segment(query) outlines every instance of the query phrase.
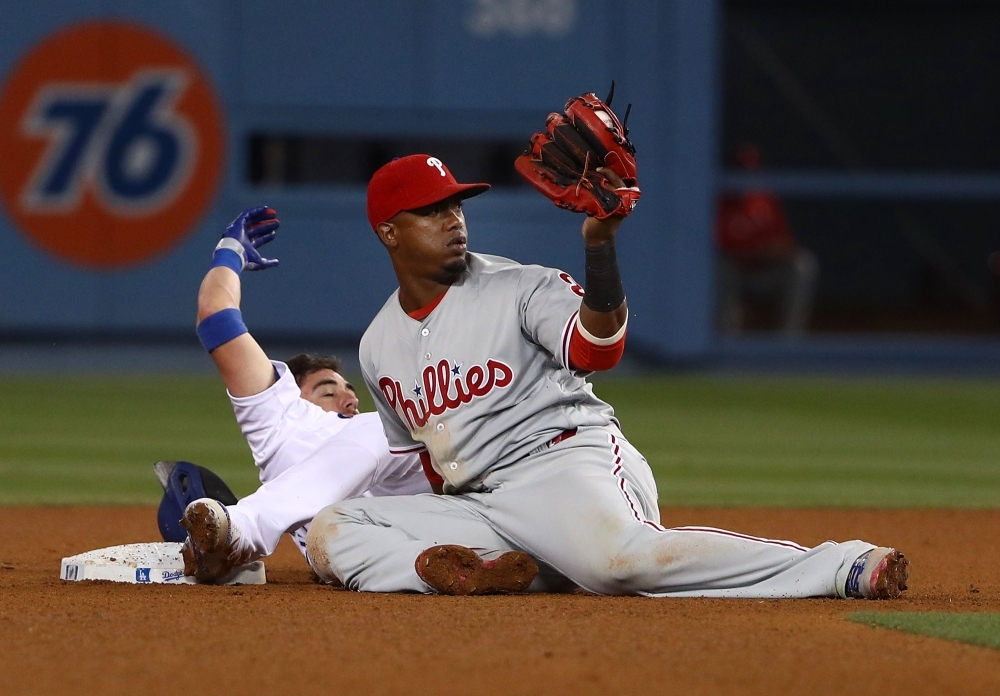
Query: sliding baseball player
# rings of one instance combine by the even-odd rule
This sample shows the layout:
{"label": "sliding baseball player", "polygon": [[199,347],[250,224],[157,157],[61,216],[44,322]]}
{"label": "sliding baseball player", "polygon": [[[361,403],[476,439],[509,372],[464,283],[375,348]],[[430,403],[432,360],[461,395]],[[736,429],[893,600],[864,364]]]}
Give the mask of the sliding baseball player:
{"label": "sliding baseball player", "polygon": [[256,248],[274,239],[279,223],[273,210],[263,207],[246,210],[228,227],[214,253],[211,267],[201,283],[198,299],[198,335],[216,365],[229,393],[237,420],[258,466],[261,488],[231,507],[206,497],[188,504],[181,523],[189,533],[184,549],[186,572],[207,583],[224,576],[234,567],[273,554],[283,533],[290,532],[304,554],[308,523],[322,507],[353,497],[423,493],[431,490],[416,454],[391,455],[378,414],[358,414],[354,387],[339,374],[337,362],[313,356],[298,356],[287,364],[270,360],[247,330],[240,313],[241,271],[266,269],[278,265],[278,260],[262,258]]}

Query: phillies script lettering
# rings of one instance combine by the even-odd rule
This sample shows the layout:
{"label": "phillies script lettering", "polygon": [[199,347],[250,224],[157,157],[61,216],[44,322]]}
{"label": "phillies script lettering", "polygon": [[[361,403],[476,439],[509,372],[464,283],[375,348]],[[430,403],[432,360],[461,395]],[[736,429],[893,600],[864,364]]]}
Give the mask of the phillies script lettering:
{"label": "phillies script lettering", "polygon": [[378,384],[380,389],[389,406],[408,423],[411,431],[424,426],[430,417],[440,415],[447,411],[468,403],[475,398],[486,396],[495,389],[507,387],[513,381],[513,371],[509,366],[498,360],[488,359],[485,366],[473,365],[462,375],[458,368],[452,368],[447,360],[442,360],[435,366],[427,366],[422,373],[422,389],[414,389],[417,399],[405,396],[401,382],[390,377],[380,377]]}

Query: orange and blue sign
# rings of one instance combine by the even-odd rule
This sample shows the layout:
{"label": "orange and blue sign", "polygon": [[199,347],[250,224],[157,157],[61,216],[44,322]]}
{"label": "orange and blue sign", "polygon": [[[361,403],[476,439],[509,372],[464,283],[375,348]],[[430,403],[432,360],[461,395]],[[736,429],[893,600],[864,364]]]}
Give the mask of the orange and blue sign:
{"label": "orange and blue sign", "polygon": [[194,58],[161,32],[121,20],[81,22],[51,34],[30,49],[8,74],[0,90],[0,199],[19,231],[33,244],[67,263],[96,270],[115,270],[161,257],[191,233],[207,211],[222,181],[225,152],[225,127],[214,87]]}

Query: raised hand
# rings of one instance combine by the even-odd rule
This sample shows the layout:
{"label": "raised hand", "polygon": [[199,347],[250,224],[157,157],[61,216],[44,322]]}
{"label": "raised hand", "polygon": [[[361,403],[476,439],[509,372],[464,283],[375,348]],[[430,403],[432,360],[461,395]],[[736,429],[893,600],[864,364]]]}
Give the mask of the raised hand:
{"label": "raised hand", "polygon": [[261,246],[273,240],[280,223],[276,215],[276,211],[266,206],[261,206],[245,210],[228,226],[215,250],[227,249],[234,252],[241,258],[242,270],[256,271],[279,265],[279,260],[262,257],[257,249]]}

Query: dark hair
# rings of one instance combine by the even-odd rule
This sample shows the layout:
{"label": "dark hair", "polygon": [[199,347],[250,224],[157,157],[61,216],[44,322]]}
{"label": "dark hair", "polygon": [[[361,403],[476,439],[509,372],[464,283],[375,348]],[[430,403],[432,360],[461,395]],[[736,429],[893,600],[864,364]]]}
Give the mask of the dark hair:
{"label": "dark hair", "polygon": [[325,356],[313,354],[298,354],[287,360],[286,363],[295,380],[297,385],[301,386],[303,380],[309,375],[320,370],[329,369],[339,373],[341,369],[341,363],[338,358],[331,356]]}

